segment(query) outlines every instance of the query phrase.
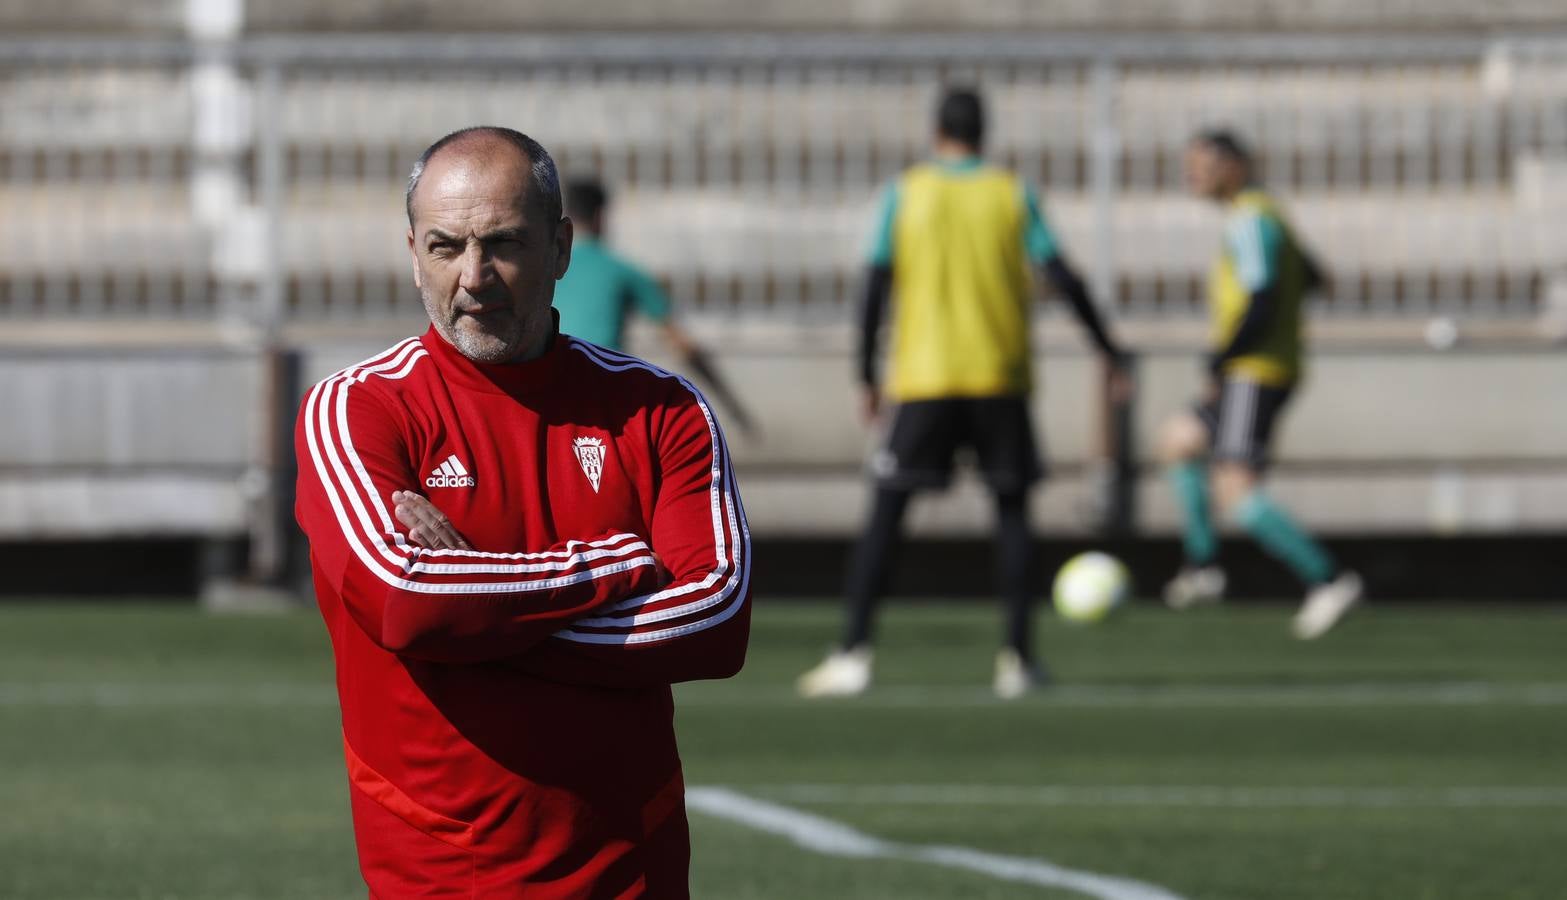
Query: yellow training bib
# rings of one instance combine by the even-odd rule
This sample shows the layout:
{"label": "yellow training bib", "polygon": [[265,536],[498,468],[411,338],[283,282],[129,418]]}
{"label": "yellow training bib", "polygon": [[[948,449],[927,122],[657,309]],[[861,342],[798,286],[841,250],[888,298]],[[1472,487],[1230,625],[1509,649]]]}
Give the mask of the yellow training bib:
{"label": "yellow training bib", "polygon": [[894,304],[889,395],[899,401],[958,396],[993,396],[1026,393],[1031,387],[1029,329],[1032,277],[1022,234],[1027,221],[1025,193],[1015,174],[981,164],[963,170],[927,163],[910,169],[899,182],[896,213],[892,223]]}

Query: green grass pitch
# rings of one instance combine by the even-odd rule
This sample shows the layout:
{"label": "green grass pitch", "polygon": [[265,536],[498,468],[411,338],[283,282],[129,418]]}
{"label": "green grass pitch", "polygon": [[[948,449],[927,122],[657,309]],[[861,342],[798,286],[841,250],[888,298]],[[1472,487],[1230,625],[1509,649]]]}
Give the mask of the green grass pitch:
{"label": "green grass pitch", "polygon": [[[862,699],[809,703],[794,699],[789,683],[825,649],[840,623],[833,606],[760,601],[750,659],[739,679],[680,688],[679,727],[688,780],[819,817],[903,848],[942,844],[1137,880],[1190,900],[1449,900],[1547,900],[1567,893],[1567,606],[1373,606],[1315,645],[1289,639],[1287,606],[1239,606],[1183,615],[1142,607],[1101,627],[1069,628],[1042,613],[1039,638],[1058,680],[1054,689],[1012,704],[994,701],[986,691],[999,618],[986,604],[890,605],[883,614],[876,687]],[[12,900],[330,898],[364,897],[355,866],[328,648],[315,614],[213,617],[182,607],[38,604],[0,606],[0,897]],[[693,893],[702,898],[1065,898],[1090,896],[902,857],[848,858],[821,854],[778,835],[693,811]]]}

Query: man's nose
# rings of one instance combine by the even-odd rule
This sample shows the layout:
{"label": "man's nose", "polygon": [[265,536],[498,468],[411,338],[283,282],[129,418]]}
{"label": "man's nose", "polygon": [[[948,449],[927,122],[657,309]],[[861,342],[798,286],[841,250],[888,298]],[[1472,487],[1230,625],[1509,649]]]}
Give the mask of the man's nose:
{"label": "man's nose", "polygon": [[459,286],[471,294],[487,286],[494,275],[490,257],[480,242],[470,242],[462,254]]}

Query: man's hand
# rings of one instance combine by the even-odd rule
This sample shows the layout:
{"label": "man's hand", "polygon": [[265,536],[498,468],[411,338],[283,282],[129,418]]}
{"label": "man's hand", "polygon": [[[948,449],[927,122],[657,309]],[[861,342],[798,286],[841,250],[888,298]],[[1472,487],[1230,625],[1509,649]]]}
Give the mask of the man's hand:
{"label": "man's hand", "polygon": [[415,545],[428,549],[471,550],[470,546],[445,515],[428,499],[414,491],[395,491],[390,495],[395,506],[394,513],[398,521],[408,528],[408,537]]}
{"label": "man's hand", "polygon": [[860,410],[863,423],[868,426],[874,425],[880,415],[881,409],[881,396],[877,387],[873,385],[863,385],[860,400]]}
{"label": "man's hand", "polygon": [[1119,406],[1129,402],[1135,393],[1135,383],[1125,356],[1104,355],[1102,358],[1107,380],[1107,395],[1110,403]]}
{"label": "man's hand", "polygon": [[1222,379],[1216,375],[1212,375],[1206,380],[1201,398],[1202,406],[1217,406],[1222,396]]}

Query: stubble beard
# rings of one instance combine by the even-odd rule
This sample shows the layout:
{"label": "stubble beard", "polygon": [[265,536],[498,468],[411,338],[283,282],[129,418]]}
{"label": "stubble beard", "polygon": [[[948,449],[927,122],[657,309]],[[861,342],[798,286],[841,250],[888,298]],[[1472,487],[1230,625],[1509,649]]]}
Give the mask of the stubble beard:
{"label": "stubble beard", "polygon": [[460,313],[454,307],[443,310],[422,290],[421,297],[426,311],[440,336],[457,349],[460,354],[474,362],[488,364],[497,364],[511,362],[528,348],[527,324],[523,317],[511,312],[486,316],[489,321]]}

